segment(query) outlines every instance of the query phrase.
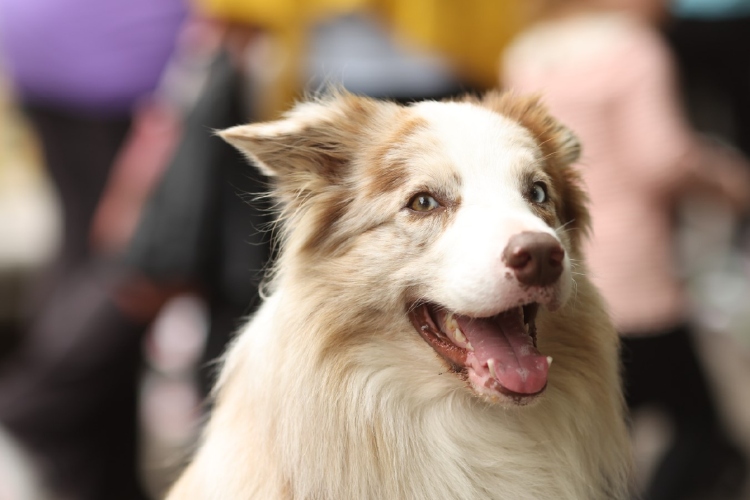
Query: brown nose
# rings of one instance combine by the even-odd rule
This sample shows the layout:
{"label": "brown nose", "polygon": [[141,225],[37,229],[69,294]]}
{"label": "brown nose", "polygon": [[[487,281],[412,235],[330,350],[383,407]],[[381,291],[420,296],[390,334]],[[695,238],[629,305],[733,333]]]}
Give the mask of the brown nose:
{"label": "brown nose", "polygon": [[543,286],[549,285],[558,279],[562,272],[565,252],[558,240],[549,234],[540,232],[522,232],[511,237],[503,253],[503,259],[507,266],[512,268],[518,281],[526,285]]}

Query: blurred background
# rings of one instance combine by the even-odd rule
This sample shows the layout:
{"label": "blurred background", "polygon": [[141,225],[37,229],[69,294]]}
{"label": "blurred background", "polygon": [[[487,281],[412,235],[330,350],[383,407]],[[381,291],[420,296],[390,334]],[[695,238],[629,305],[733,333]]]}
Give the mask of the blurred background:
{"label": "blurred background", "polygon": [[353,92],[407,103],[499,88],[539,93],[552,111],[581,137],[584,151],[580,164],[591,195],[594,229],[589,248],[591,278],[602,288],[622,337],[624,376],[636,450],[638,486],[644,499],[750,499],[750,218],[750,0],[65,0],[0,0],[0,500],[106,500],[160,498],[183,464],[211,405],[206,400],[220,355],[236,329],[258,303],[258,286],[272,252],[267,228],[273,220],[261,199],[266,182],[211,131],[237,124],[274,118],[299,99],[338,84]]}

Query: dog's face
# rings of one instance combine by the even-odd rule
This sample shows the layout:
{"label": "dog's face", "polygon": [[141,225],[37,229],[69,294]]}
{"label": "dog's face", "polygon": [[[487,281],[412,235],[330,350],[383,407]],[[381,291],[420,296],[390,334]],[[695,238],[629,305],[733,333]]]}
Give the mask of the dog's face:
{"label": "dog's face", "polygon": [[537,349],[536,313],[540,307],[553,311],[561,307],[572,293],[572,265],[579,256],[579,239],[588,222],[584,196],[570,164],[578,157],[579,145],[572,134],[546,114],[535,100],[491,93],[482,100],[470,99],[460,102],[425,102],[406,107],[345,95],[324,102],[303,104],[279,122],[236,127],[221,133],[224,138],[248,154],[275,182],[275,192],[286,217],[285,254],[340,283],[343,291],[350,290],[363,310],[399,310],[404,324],[409,325],[475,393],[488,399],[523,404],[545,391],[551,360]]}

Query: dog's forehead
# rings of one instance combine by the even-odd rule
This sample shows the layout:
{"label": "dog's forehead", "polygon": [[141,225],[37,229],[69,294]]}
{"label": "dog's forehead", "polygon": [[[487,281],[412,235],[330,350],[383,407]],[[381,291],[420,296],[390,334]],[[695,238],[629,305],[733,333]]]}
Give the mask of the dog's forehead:
{"label": "dog's forehead", "polygon": [[435,135],[442,151],[464,180],[474,177],[486,179],[490,172],[505,176],[517,174],[520,170],[539,163],[541,152],[539,146],[530,132],[517,122],[481,106],[464,102],[424,102],[414,105],[414,112],[424,119],[431,133]]}

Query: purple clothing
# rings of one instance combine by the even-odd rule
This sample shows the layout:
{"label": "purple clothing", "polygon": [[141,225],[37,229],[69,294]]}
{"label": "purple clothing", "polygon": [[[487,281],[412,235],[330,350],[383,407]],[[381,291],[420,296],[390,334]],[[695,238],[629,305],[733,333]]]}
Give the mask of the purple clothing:
{"label": "purple clothing", "polygon": [[0,46],[3,64],[22,99],[27,102],[110,113],[128,112],[135,100],[154,89],[174,48],[178,31],[186,15],[187,8],[185,0],[0,0]]}

